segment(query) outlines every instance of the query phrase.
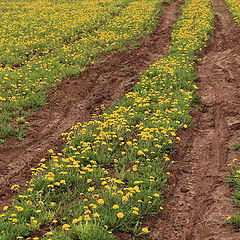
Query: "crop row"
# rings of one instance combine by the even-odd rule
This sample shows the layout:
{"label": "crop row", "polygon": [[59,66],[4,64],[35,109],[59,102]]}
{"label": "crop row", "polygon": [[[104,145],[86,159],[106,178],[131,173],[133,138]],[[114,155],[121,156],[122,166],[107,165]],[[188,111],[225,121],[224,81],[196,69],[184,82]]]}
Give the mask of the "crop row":
{"label": "crop row", "polygon": [[[105,11],[104,6],[95,8],[94,1],[90,1],[92,7],[97,9],[92,16],[96,16],[91,27],[89,22],[85,22],[83,13],[83,24],[79,26],[80,35],[75,39],[71,35],[71,31],[67,34],[70,38],[67,43],[63,44],[51,42],[52,36],[43,43],[44,52],[37,54],[33,47],[34,55],[28,54],[29,59],[24,61],[20,66],[11,66],[7,65],[0,68],[0,140],[13,133],[9,123],[17,117],[26,115],[29,108],[34,109],[45,104],[45,94],[47,87],[51,86],[60,82],[64,79],[70,76],[75,75],[84,70],[85,65],[92,63],[93,59],[105,51],[112,51],[124,47],[129,41],[134,40],[152,31],[156,23],[156,18],[159,11],[159,5],[163,0],[148,0],[135,1],[131,0],[111,1],[99,1],[107,6]],[[52,46],[57,45],[55,49],[48,49],[50,45]],[[82,15],[79,13],[79,23]],[[87,6],[84,11],[88,12]],[[94,27],[97,29],[90,29]],[[13,22],[17,25],[16,21]],[[56,16],[60,15],[56,13]]]}
{"label": "crop row", "polygon": [[[233,200],[236,206],[240,207],[240,171],[239,166],[240,162],[236,159],[233,159],[233,162],[238,163],[233,165],[237,166],[237,170],[234,171],[233,175],[230,180],[229,178],[227,181],[235,187],[235,191],[234,195]],[[234,19],[239,26],[240,26],[240,2],[237,0],[225,0],[228,6],[230,11],[232,14]],[[240,213],[238,213],[233,216],[229,216],[227,219],[233,224],[239,227],[240,227]],[[233,146],[233,149],[237,150],[235,151],[240,151],[240,142],[239,142]]]}
{"label": "crop row", "polygon": [[105,23],[121,10],[129,1],[98,1],[94,0],[90,1],[81,1],[56,3],[48,1],[38,2],[28,2],[24,1],[16,2],[6,1],[1,2],[1,16],[0,29],[2,38],[0,48],[0,63],[2,67],[6,66],[11,67],[26,63],[26,60],[34,60],[34,55],[45,54],[57,48],[63,47],[64,43],[74,41],[75,37],[80,37],[85,34]]}
{"label": "crop row", "polygon": [[[1,240],[26,239],[29,234],[43,228],[47,231],[42,239],[52,239],[111,240],[116,239],[112,233],[120,231],[129,232],[136,236],[142,236],[149,232],[149,227],[141,224],[142,219],[163,211],[163,190],[169,174],[167,169],[171,161],[168,156],[169,152],[180,139],[176,135],[177,129],[186,128],[190,120],[191,106],[194,100],[194,96],[196,73],[194,69],[195,55],[206,45],[210,33],[213,29],[213,14],[211,6],[211,0],[186,0],[182,10],[182,14],[174,28],[172,36],[172,43],[169,56],[160,60],[151,66],[141,77],[141,81],[122,99],[109,109],[103,109],[103,113],[85,124],[77,123],[70,132],[62,134],[66,141],[63,151],[57,154],[50,150],[51,158],[50,163],[46,163],[46,159],[41,159],[38,168],[32,169],[34,177],[20,192],[11,206],[5,206],[0,218]],[[12,189],[19,189],[16,184]],[[38,239],[35,234],[32,239]]]}
{"label": "crop row", "polygon": [[236,21],[239,26],[240,24],[240,2],[237,0],[225,0],[229,8],[229,9],[231,12],[235,21]]}

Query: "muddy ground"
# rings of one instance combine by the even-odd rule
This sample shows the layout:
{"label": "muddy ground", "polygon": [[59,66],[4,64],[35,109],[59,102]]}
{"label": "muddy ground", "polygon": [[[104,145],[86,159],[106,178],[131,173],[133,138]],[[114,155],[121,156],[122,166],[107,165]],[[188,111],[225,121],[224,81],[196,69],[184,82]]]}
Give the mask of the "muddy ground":
{"label": "muddy ground", "polygon": [[7,203],[14,194],[9,188],[14,184],[22,184],[31,178],[30,168],[36,166],[41,158],[48,157],[46,153],[48,149],[61,150],[62,143],[60,134],[69,130],[69,128],[77,122],[84,122],[90,120],[93,113],[99,113],[95,109],[102,104],[108,106],[112,104],[115,99],[123,97],[125,93],[131,90],[134,85],[139,79],[139,74],[145,70],[148,66],[166,55],[171,41],[171,35],[172,25],[176,22],[178,9],[183,2],[180,0],[165,5],[165,9],[164,14],[160,17],[158,26],[155,32],[149,36],[139,41],[139,46],[126,51],[122,51],[114,54],[106,54],[100,58],[97,64],[90,66],[81,74],[78,77],[69,79],[56,87],[49,90],[48,97],[49,104],[48,104],[32,114],[28,120],[30,129],[29,134],[24,140],[20,142],[15,139],[8,139],[6,143],[0,146],[0,207]]}

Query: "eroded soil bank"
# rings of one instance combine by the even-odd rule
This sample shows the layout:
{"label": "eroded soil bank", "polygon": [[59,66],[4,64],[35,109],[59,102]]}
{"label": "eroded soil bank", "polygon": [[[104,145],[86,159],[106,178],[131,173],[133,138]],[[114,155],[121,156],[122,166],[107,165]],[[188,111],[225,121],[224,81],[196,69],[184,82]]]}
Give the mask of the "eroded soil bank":
{"label": "eroded soil bank", "polygon": [[236,240],[240,239],[240,232],[229,225],[223,224],[228,216],[240,210],[233,207],[230,198],[232,193],[232,189],[223,180],[230,176],[231,170],[227,165],[230,159],[236,157],[236,153],[231,150],[231,146],[240,136],[240,60],[240,28],[236,26],[223,0],[214,0],[213,5],[216,19],[215,26],[216,30],[210,44],[203,55],[203,61],[197,68],[199,78],[197,95],[201,96],[201,104],[196,106],[193,115],[194,127],[184,132],[180,133],[181,141],[180,145],[172,157],[177,163],[173,167],[171,171],[172,176],[170,182],[172,185],[166,200],[167,205],[165,213],[151,222],[152,227],[151,240]]}
{"label": "eroded soil bank", "polygon": [[41,158],[46,157],[47,149],[59,149],[61,145],[61,133],[66,131],[77,122],[84,122],[90,120],[93,113],[99,113],[94,109],[103,104],[107,106],[112,104],[114,100],[123,96],[126,92],[130,91],[138,79],[140,73],[144,71],[148,66],[167,54],[168,49],[171,41],[171,34],[172,26],[175,22],[177,18],[177,12],[182,2],[182,0],[165,4],[164,14],[159,18],[159,25],[154,33],[147,37],[139,41],[140,46],[134,48],[129,51],[124,51],[113,54],[108,54],[100,59],[96,65],[88,67],[79,77],[72,78],[49,91],[49,104],[36,111],[28,120],[30,123],[30,135],[21,142],[10,138],[6,143],[0,146],[0,207],[5,204],[10,200],[14,193],[8,189],[14,184],[24,183],[31,177],[30,172],[30,167],[35,167]]}

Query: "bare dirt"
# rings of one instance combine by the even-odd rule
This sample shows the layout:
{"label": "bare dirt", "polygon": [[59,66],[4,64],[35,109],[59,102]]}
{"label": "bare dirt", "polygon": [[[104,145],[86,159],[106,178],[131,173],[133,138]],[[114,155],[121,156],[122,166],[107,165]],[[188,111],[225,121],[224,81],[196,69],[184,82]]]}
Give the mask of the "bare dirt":
{"label": "bare dirt", "polygon": [[213,4],[216,20],[215,25],[216,29],[212,40],[204,53],[202,63],[197,68],[199,78],[197,95],[201,96],[201,104],[196,106],[193,115],[194,127],[184,132],[180,133],[181,141],[180,145],[173,155],[173,159],[177,162],[171,172],[172,176],[170,180],[172,186],[166,200],[168,204],[166,208],[165,213],[151,222],[152,228],[152,233],[148,240],[240,240],[240,231],[228,224],[222,224],[226,221],[226,217],[240,211],[233,206],[230,199],[232,192],[230,186],[222,181],[231,175],[231,170],[227,165],[230,159],[240,156],[239,152],[231,150],[231,146],[240,136],[240,28],[236,26],[223,0],[214,0]]}
{"label": "bare dirt", "polygon": [[36,167],[42,157],[48,157],[46,153],[48,149],[61,149],[62,143],[60,134],[69,130],[69,128],[77,122],[84,122],[90,120],[93,113],[99,113],[95,109],[103,104],[107,106],[111,105],[115,99],[120,98],[127,92],[131,90],[133,86],[138,80],[138,76],[142,72],[151,64],[160,58],[166,55],[171,41],[171,29],[177,18],[177,11],[182,3],[181,0],[168,4],[164,4],[166,8],[163,15],[159,20],[159,26],[155,32],[149,36],[139,41],[140,46],[127,51],[123,51],[113,54],[106,54],[94,65],[90,66],[81,74],[75,78],[71,78],[54,88],[50,89],[48,96],[48,104],[32,114],[28,120],[30,129],[29,135],[24,140],[20,142],[14,139],[10,139],[4,144],[0,146],[0,207],[9,202],[14,194],[9,188],[14,184],[22,184],[31,178],[30,167]]}

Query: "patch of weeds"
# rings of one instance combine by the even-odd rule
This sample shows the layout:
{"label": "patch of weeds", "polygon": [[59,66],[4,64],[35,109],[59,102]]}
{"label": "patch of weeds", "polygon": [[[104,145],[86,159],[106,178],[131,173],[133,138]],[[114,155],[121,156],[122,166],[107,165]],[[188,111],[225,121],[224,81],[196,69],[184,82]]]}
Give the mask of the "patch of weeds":
{"label": "patch of weeds", "polygon": [[[82,223],[75,226],[70,230],[72,231],[65,232],[67,231],[63,230],[57,233],[53,238],[53,240],[64,239],[69,239],[69,240],[73,239],[90,240],[90,239],[99,240],[105,239],[106,240],[116,240],[116,238],[108,233],[108,231],[102,226],[96,223],[93,223],[89,222],[88,224],[84,224]],[[46,239],[49,239],[47,236]]]}
{"label": "patch of weeds", "polygon": [[187,122],[189,123],[185,125],[184,124],[183,129],[187,130],[188,129],[193,128],[197,125],[196,121],[193,120],[195,119],[191,119],[191,121]]}
{"label": "patch of weeds", "polygon": [[134,69],[133,68],[133,67],[129,65],[126,65],[122,67],[122,70],[127,71]]}
{"label": "patch of weeds", "polygon": [[43,105],[47,104],[47,102],[44,96],[46,95],[44,94],[40,95],[33,95],[29,97],[29,103],[32,109],[35,110],[42,106],[45,106]]}
{"label": "patch of weeds", "polygon": [[194,60],[195,63],[197,64],[201,64],[202,62],[202,58],[197,58],[197,56]]}
{"label": "patch of weeds", "polygon": [[17,119],[16,117],[16,122],[19,124],[25,124],[26,121],[25,121],[24,117],[18,117]]}
{"label": "patch of weeds", "polygon": [[237,143],[232,145],[232,149],[235,150],[240,150],[240,141],[239,139]]}
{"label": "patch of weeds", "polygon": [[198,105],[202,104],[201,97],[199,95],[195,94],[193,97],[193,102],[192,100],[193,104],[194,105]]}
{"label": "patch of weeds", "polygon": [[22,140],[28,135],[27,128],[28,127],[25,126],[21,127],[17,127],[15,130],[15,134],[17,139],[21,141]]}
{"label": "patch of weeds", "polygon": [[12,135],[13,131],[10,125],[6,123],[2,122],[4,123],[0,123],[0,139],[4,140],[7,136]]}
{"label": "patch of weeds", "polygon": [[237,227],[240,227],[240,214],[239,213],[237,214],[230,219],[231,223]]}
{"label": "patch of weeds", "polygon": [[134,42],[129,46],[133,48],[141,47],[142,44],[139,42]]}

